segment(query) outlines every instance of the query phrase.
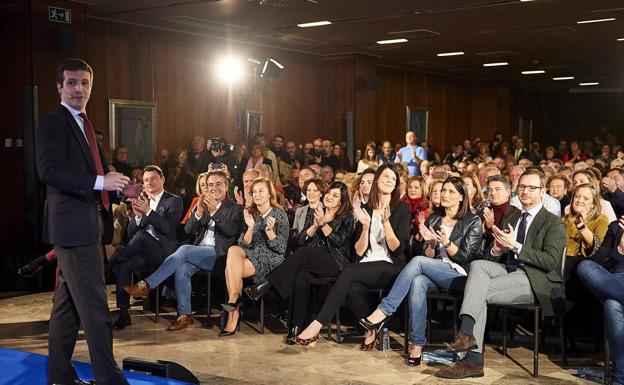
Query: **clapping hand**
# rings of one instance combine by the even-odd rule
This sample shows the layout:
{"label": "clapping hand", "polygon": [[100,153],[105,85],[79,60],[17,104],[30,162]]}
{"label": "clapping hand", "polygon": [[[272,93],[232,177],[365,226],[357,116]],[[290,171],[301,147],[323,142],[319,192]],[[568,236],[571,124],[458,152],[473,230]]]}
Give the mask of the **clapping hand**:
{"label": "clapping hand", "polygon": [[358,206],[355,206],[353,211],[355,216],[357,220],[365,226],[367,227],[370,226],[371,220],[370,214],[360,207],[360,205],[356,205]]}
{"label": "clapping hand", "polygon": [[492,226],[492,230],[495,240],[497,244],[500,249],[510,249],[514,247],[516,243],[514,232],[514,230],[511,224],[507,224],[507,232],[501,229],[495,225]]}
{"label": "clapping hand", "polygon": [[486,207],[485,207],[483,211],[483,215],[485,227],[487,229],[491,229],[494,224],[495,220],[495,217],[493,212],[490,208]]}
{"label": "clapping hand", "polygon": [[[620,239],[619,246],[620,250],[624,251],[624,233],[623,233]],[[624,216],[622,216],[619,220],[618,226],[619,224],[620,229],[624,230]]]}
{"label": "clapping hand", "polygon": [[248,228],[252,228],[254,226],[255,222],[255,221],[253,217],[249,212],[248,209],[244,209],[243,212],[245,224],[246,224]]}
{"label": "clapping hand", "polygon": [[436,240],[435,233],[431,227],[427,228],[427,225],[426,227],[423,221],[419,225],[419,234],[423,237],[424,241],[428,243],[431,247],[434,247],[435,245]]}
{"label": "clapping hand", "polygon": [[131,204],[136,216],[141,216],[145,214],[149,211],[149,202],[147,198],[134,198],[131,200]]}
{"label": "clapping hand", "polygon": [[143,185],[139,183],[136,183],[132,181],[131,181],[123,188],[122,193],[125,197],[131,198],[135,198],[139,196],[143,191]]}
{"label": "clapping hand", "polygon": [[274,228],[276,221],[275,217],[271,216],[268,216],[267,219],[267,224],[265,230],[267,233],[274,230]]}
{"label": "clapping hand", "polygon": [[390,209],[388,204],[384,204],[382,210],[381,216],[381,220],[382,224],[386,224],[388,221],[391,215]]}
{"label": "clapping hand", "polygon": [[244,196],[238,188],[238,186],[235,186],[234,189],[234,194],[236,202],[240,205],[244,205],[245,201]]}
{"label": "clapping hand", "polygon": [[447,234],[443,231],[441,229],[435,230],[431,228],[430,227],[430,231],[433,231],[435,235],[436,241],[443,245],[447,245],[449,241],[449,238]]}
{"label": "clapping hand", "polygon": [[313,213],[314,219],[314,225],[317,227],[321,227],[325,224],[324,217],[324,213],[320,206],[317,206]]}

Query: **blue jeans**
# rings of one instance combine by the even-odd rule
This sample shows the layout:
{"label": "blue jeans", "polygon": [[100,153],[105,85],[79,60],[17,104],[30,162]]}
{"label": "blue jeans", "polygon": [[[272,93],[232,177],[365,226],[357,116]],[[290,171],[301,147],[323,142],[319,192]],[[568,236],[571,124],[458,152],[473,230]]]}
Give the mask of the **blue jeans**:
{"label": "blue jeans", "polygon": [[463,292],[466,281],[466,277],[462,275],[445,262],[424,256],[417,256],[407,264],[398,276],[388,296],[383,299],[378,307],[387,317],[393,314],[409,292],[409,309],[411,318],[410,323],[410,336],[413,344],[419,346],[426,346],[427,293],[432,292],[437,292],[439,288],[455,291]]}
{"label": "blue jeans", "polygon": [[183,245],[175,252],[165,259],[156,271],[144,280],[153,288],[159,285],[167,278],[175,273],[175,288],[178,306],[178,315],[191,315],[191,278],[198,270],[212,270],[217,257],[215,248],[211,246],[205,246]]}
{"label": "blue jeans", "polygon": [[613,362],[612,381],[614,385],[618,384],[624,385],[624,346],[622,342],[624,341],[624,273],[611,273],[599,264],[590,260],[584,260],[578,265],[577,274],[581,280],[586,286],[603,304],[606,327],[607,338],[611,356]]}

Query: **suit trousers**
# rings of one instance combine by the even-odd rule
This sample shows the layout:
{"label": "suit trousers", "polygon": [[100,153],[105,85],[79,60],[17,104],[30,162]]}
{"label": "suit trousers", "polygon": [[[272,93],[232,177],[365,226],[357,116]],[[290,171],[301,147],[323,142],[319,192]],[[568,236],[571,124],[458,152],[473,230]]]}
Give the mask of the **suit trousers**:
{"label": "suit trousers", "polygon": [[369,314],[371,310],[368,300],[368,293],[369,289],[383,289],[389,286],[393,281],[398,273],[396,266],[391,263],[383,261],[373,261],[375,262],[355,263],[345,265],[336,282],[330,291],[322,308],[316,318],[317,321],[324,325],[329,324],[341,305],[346,300],[347,304],[355,315],[357,319],[363,318]]}
{"label": "suit trousers", "polygon": [[529,279],[525,271],[520,269],[508,274],[504,264],[483,260],[478,260],[471,263],[469,272],[464,292],[464,298],[459,315],[467,315],[472,317],[475,321],[473,334],[478,345],[477,352],[483,353],[483,342],[487,316],[487,304],[503,305],[535,303],[535,300]]}
{"label": "suit trousers", "polygon": [[97,243],[90,245],[67,248],[54,246],[60,269],[58,285],[56,289],[49,324],[49,343],[48,384],[61,383],[70,383],[78,377],[71,360],[81,322],[87,342],[93,370],[97,383],[101,385],[129,385],[114,359],[112,345],[112,323],[107,301],[107,295],[104,277],[102,248],[100,242],[103,231],[102,220],[99,216]]}
{"label": "suit trousers", "polygon": [[327,278],[339,276],[340,271],[334,259],[325,247],[303,247],[298,249],[281,264],[269,275],[268,280],[275,289],[279,292],[281,297],[287,301],[289,318],[288,323],[289,328],[296,326],[303,327],[308,314],[309,286],[310,279],[317,277],[323,277]]}
{"label": "suit trousers", "polygon": [[164,259],[165,255],[161,243],[145,231],[141,230],[134,235],[126,247],[125,247],[113,258],[111,269],[116,274],[116,294],[117,306],[120,308],[129,308],[129,295],[125,292],[124,286],[132,284],[132,272],[158,268]]}

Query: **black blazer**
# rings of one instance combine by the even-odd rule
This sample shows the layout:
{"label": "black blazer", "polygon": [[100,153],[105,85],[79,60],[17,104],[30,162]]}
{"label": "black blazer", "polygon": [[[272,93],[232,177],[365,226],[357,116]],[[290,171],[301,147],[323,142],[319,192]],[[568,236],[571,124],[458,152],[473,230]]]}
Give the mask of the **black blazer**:
{"label": "black blazer", "polygon": [[351,263],[350,250],[351,245],[350,240],[354,231],[354,218],[352,212],[348,212],[336,216],[328,225],[332,228],[332,232],[327,237],[319,227],[312,238],[307,236],[307,229],[303,229],[298,235],[299,244],[303,247],[324,247],[332,256],[341,271],[345,264]]}
{"label": "black blazer", "polygon": [[613,272],[624,273],[624,255],[621,255],[618,250],[618,246],[621,238],[624,234],[624,231],[619,226],[619,221],[613,221],[609,226],[602,243],[600,247],[591,258]]}
{"label": "black blazer", "polygon": [[163,251],[165,256],[172,254],[177,249],[178,243],[176,229],[183,215],[183,199],[164,190],[157,207],[147,215],[143,215],[139,224],[137,224],[134,218],[130,218],[127,231],[129,240],[138,232],[146,229],[148,225],[152,225],[155,233],[163,247]]}
{"label": "black blazer", "polygon": [[203,240],[211,220],[215,220],[215,248],[217,256],[225,256],[229,247],[233,245],[237,240],[241,232],[242,214],[243,207],[226,198],[212,217],[207,209],[199,220],[196,218],[194,209],[185,225],[185,233],[195,236],[193,244],[198,245]]}
{"label": "black blazer", "polygon": [[[471,261],[479,257],[481,253],[482,233],[482,222],[478,215],[468,212],[465,216],[457,221],[453,229],[449,238],[458,248],[457,253],[453,256],[447,256],[454,262],[464,267],[468,266]],[[443,216],[439,214],[435,213],[428,217],[424,224],[428,227],[430,226],[437,230],[441,225]]]}
{"label": "black blazer", "polygon": [[[391,257],[398,272],[406,265],[406,257],[404,253],[406,247],[409,243],[411,220],[411,211],[408,203],[400,201],[392,211],[389,219],[391,226],[400,242],[399,247],[393,251],[390,251]],[[356,243],[362,232],[363,228],[362,224],[358,221],[355,227],[355,229],[353,238]],[[366,205],[363,207],[372,218],[373,209]],[[368,251],[370,248],[370,227],[369,229],[369,243],[367,249]],[[357,262],[365,255],[360,256],[356,255]]]}
{"label": "black blazer", "polygon": [[[96,168],[85,136],[68,109],[61,105],[57,110],[44,117],[37,128],[35,134],[36,159],[39,178],[48,187],[44,210],[42,242],[65,247],[73,247],[95,244],[97,239],[98,223],[98,212],[97,207],[101,197],[100,191],[93,190],[97,175]],[[111,243],[113,232],[113,222],[112,213],[103,209],[102,218],[104,226],[102,244]],[[104,173],[109,173],[108,164],[101,148],[98,143],[99,151]],[[112,202],[116,200],[116,193],[109,193]]]}

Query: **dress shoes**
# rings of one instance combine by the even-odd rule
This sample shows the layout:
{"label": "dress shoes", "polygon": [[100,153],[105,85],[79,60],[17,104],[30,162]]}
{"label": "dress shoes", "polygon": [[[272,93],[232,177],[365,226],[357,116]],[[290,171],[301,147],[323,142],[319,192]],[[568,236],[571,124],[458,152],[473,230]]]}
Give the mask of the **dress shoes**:
{"label": "dress shoes", "polygon": [[113,327],[112,327],[114,331],[118,331],[123,330],[126,326],[130,326],[131,324],[131,319],[129,315],[123,315],[123,314],[118,317],[118,319],[113,323]]}
{"label": "dress shoes", "polygon": [[82,380],[77,378],[70,383],[64,384],[66,383],[55,383],[52,385],[94,385],[96,384],[95,380],[88,380],[90,381]]}
{"label": "dress shoes", "polygon": [[295,327],[290,328],[288,333],[287,336],[285,336],[283,340],[284,344],[290,345],[294,345],[293,338],[300,334],[302,330],[297,326],[293,326]]}
{"label": "dress shoes", "polygon": [[263,297],[267,293],[268,293],[271,288],[271,284],[265,280],[265,281],[246,287],[244,291],[248,297],[254,301],[256,301]]}
{"label": "dress shoes", "polygon": [[25,265],[18,269],[18,274],[24,278],[31,278],[42,269],[46,262],[45,256],[39,256]]}
{"label": "dress shoes", "polygon": [[166,330],[169,331],[178,331],[183,329],[187,327],[193,323],[193,319],[191,315],[182,315],[174,322],[173,322],[168,326]]}
{"label": "dress shoes", "polygon": [[144,281],[140,281],[140,282],[134,285],[126,286],[124,286],[124,291],[136,298],[145,297],[149,294],[150,290],[150,287],[148,283]]}
{"label": "dress shoes", "polygon": [[473,335],[467,334],[460,330],[455,334],[454,341],[450,344],[447,345],[446,350],[448,352],[455,353],[467,351],[472,350],[477,348],[477,344],[475,339]]}
{"label": "dress shoes", "polygon": [[484,377],[483,365],[482,363],[478,365],[473,365],[469,363],[464,359],[462,359],[455,363],[455,365],[444,368],[438,371],[435,376],[439,378],[452,379],[461,379],[473,377]]}

